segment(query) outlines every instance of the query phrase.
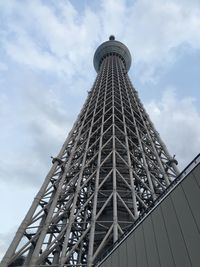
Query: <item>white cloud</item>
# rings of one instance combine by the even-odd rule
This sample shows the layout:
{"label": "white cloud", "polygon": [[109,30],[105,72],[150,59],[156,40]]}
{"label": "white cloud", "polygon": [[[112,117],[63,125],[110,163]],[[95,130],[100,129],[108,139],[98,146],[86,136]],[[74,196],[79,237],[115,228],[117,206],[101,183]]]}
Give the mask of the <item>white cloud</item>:
{"label": "white cloud", "polygon": [[[67,75],[69,79],[78,72],[82,72],[90,67],[93,52],[98,39],[102,41],[111,34],[116,34],[117,38],[124,40],[128,47],[133,49],[133,54],[135,62],[141,70],[141,76],[144,81],[155,79],[155,70],[161,66],[172,64],[175,58],[174,52],[174,48],[186,43],[195,49],[200,49],[200,9],[198,1],[194,1],[189,5],[179,1],[169,0],[164,2],[160,0],[151,0],[153,1],[142,0],[128,3],[128,1],[122,0],[101,1],[99,5],[99,10],[93,10],[88,6],[83,10],[81,16],[69,1],[60,1],[56,4],[37,1],[25,1],[22,8],[20,1],[18,1],[2,5],[4,12],[9,20],[7,27],[9,33],[3,34],[4,47],[10,57],[20,63],[23,63],[41,70],[45,70]],[[11,40],[9,32],[13,34]]]}
{"label": "white cloud", "polygon": [[194,157],[199,153],[200,141],[200,115],[195,105],[195,99],[189,97],[185,97],[181,99],[177,96],[174,89],[167,89],[163,94],[161,101],[159,103],[154,101],[151,102],[146,105],[149,114],[156,127],[160,133],[161,137],[167,142],[167,146],[172,154],[176,154],[176,157],[179,162],[180,169],[187,166]]}
{"label": "white cloud", "polygon": [[[66,75],[69,77],[88,68],[91,63],[93,49],[92,48],[100,30],[99,17],[88,8],[85,11],[83,16],[80,16],[69,1],[60,1],[54,6],[53,4],[47,5],[40,1],[25,1],[22,9],[20,2],[16,2],[11,5],[10,4],[4,5],[5,12],[8,16],[7,19],[11,19],[6,27],[8,31],[2,34],[2,41],[3,47],[10,58],[17,62],[39,70],[43,70]],[[15,21],[14,17],[19,17]],[[10,38],[10,33],[12,33],[12,38]],[[8,12],[11,8],[12,12]],[[87,60],[89,57],[90,61]]]}
{"label": "white cloud", "polygon": [[11,42],[5,41],[4,43],[5,49],[7,53],[12,59],[16,61],[20,64],[24,64],[33,68],[38,68],[36,69],[42,70],[55,71],[58,67],[58,62],[55,57],[54,57],[48,53],[40,50],[32,40],[26,33],[22,33],[21,31],[18,31],[18,36],[13,44],[13,42]]}
{"label": "white cloud", "polygon": [[160,71],[170,67],[176,59],[176,55],[174,50],[183,44],[188,44],[193,49],[200,49],[200,8],[199,3],[189,2],[192,4],[183,4],[182,1],[176,1],[172,0],[164,1],[152,0],[154,1],[143,0],[135,1],[135,4],[130,7],[127,15],[128,17],[127,23],[124,29],[124,37],[127,41],[128,47],[133,48],[132,54],[136,64],[137,64],[136,68],[141,68],[139,73],[142,81],[154,81],[157,77],[156,71]]}
{"label": "white cloud", "polygon": [[[29,186],[35,185],[39,186],[45,175],[44,170],[47,171],[51,164],[50,156],[55,156],[65,139],[71,125],[71,118],[66,113],[60,100],[52,89],[44,88],[39,83],[32,85],[26,90],[26,86],[21,91],[23,104],[17,112],[17,116],[7,113],[2,109],[3,115],[0,122],[5,126],[1,134],[3,138],[11,145],[11,149],[5,152],[0,155],[0,170],[3,177],[10,177],[10,180],[1,181],[8,183],[25,184]],[[6,115],[9,115],[9,118],[12,119],[11,125]],[[5,98],[3,94],[2,100],[5,104]],[[12,138],[14,132],[16,138]],[[18,121],[13,121],[16,117]]]}
{"label": "white cloud", "polygon": [[151,1],[143,0],[132,2],[121,0],[100,1],[99,6],[99,10],[93,10],[88,6],[83,10],[81,15],[73,6],[69,1],[60,1],[56,4],[38,1],[27,1],[23,3],[24,9],[21,8],[21,2],[17,1],[3,5],[3,9],[9,20],[8,30],[12,33],[12,37],[8,34],[3,33],[4,47],[10,57],[20,63],[23,63],[31,67],[67,75],[69,79],[75,74],[81,72],[90,67],[93,52],[98,39],[102,41],[108,38],[109,34],[115,34],[118,39],[125,40],[129,48],[133,49],[132,53],[143,81],[156,79],[156,69],[173,63],[175,59],[174,48],[186,43],[195,49],[200,49],[200,7],[198,1],[190,1],[189,5],[185,2],[170,0],[164,2],[161,0],[155,0]]}

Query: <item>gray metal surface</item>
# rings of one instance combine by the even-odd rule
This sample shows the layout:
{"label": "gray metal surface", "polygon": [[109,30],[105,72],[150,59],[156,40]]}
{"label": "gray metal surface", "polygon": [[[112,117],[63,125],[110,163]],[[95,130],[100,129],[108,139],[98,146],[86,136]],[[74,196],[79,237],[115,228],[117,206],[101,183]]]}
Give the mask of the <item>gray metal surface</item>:
{"label": "gray metal surface", "polygon": [[[145,242],[147,261],[149,266],[159,267],[160,265],[160,261],[158,251],[158,247],[156,241],[155,232],[156,230],[153,224],[152,219],[151,217],[147,217],[143,224],[144,234],[145,238]],[[131,266],[133,267],[135,265]],[[131,262],[131,259],[130,260]]]}
{"label": "gray metal surface", "polygon": [[[104,267],[104,265],[111,257],[113,262],[116,255],[127,256],[127,261],[122,264],[119,260],[114,265],[110,263],[109,267],[145,267],[157,267],[161,266],[172,267],[200,267],[200,255],[199,251],[200,245],[200,185],[200,154],[194,163],[184,171],[177,179],[178,181],[176,186],[174,186],[152,210],[136,228],[113,249],[105,258],[103,262],[98,264],[99,267]],[[191,167],[195,168],[191,171]]]}
{"label": "gray metal surface", "polygon": [[[91,267],[112,244],[116,242],[142,214],[146,210],[155,203],[156,199],[160,196],[179,173],[176,160],[171,157],[144,108],[138,96],[137,92],[132,85],[127,74],[126,68],[129,69],[130,57],[127,48],[119,42],[113,40],[109,42],[109,48],[116,49],[116,43],[124,51],[122,56],[121,52],[104,53],[105,42],[96,52],[95,59],[100,66],[93,88],[89,93],[85,104],[59,154],[52,161],[53,165],[16,234],[0,266],[5,267],[19,259],[25,259],[24,266],[32,267],[39,266],[84,266]],[[135,238],[135,256],[145,247],[144,233],[142,229]],[[112,260],[126,265],[126,258],[118,255],[118,261],[114,256]],[[143,258],[136,257],[138,264],[147,264],[147,255]]]}

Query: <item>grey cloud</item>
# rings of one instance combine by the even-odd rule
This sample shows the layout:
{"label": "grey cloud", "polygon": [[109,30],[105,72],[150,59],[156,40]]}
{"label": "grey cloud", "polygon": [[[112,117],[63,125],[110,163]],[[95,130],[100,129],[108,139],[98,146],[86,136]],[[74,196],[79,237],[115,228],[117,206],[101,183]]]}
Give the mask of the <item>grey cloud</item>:
{"label": "grey cloud", "polygon": [[176,158],[178,159],[180,169],[182,169],[188,165],[191,161],[200,151],[200,115],[196,107],[195,100],[189,97],[187,97],[180,99],[177,97],[175,89],[167,89],[163,94],[162,98],[160,103],[153,101],[146,105],[148,112],[165,142],[170,150],[171,154],[176,154]]}

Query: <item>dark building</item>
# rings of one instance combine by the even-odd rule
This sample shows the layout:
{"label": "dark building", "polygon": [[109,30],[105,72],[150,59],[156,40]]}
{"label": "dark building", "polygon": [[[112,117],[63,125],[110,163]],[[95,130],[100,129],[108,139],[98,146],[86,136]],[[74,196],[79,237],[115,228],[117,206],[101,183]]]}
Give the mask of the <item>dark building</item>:
{"label": "dark building", "polygon": [[[97,72],[96,80],[76,121],[57,157],[53,158],[52,167],[17,232],[1,263],[1,267],[14,266],[20,265],[29,267],[50,266],[58,267],[71,266],[85,266],[90,267],[96,265],[110,248],[136,225],[141,229],[141,220],[156,204],[158,200],[178,175],[177,162],[169,153],[144,108],[128,76],[128,72],[131,65],[131,54],[126,46],[111,36],[109,40],[98,47],[94,56],[94,66]],[[144,257],[142,249],[144,232],[136,230],[135,247],[142,247],[137,252],[137,257]],[[158,218],[155,234],[163,230],[162,220]],[[135,256],[127,255],[127,259],[131,261],[133,266],[144,266],[142,265],[134,265]],[[128,239],[117,253],[128,253],[124,247]],[[102,266],[110,266],[110,257],[108,257]],[[117,266],[124,266],[119,257]],[[111,256],[117,265],[117,258]],[[146,234],[151,235],[151,227]],[[155,252],[152,257],[159,257]],[[169,216],[171,211],[167,211]]]}

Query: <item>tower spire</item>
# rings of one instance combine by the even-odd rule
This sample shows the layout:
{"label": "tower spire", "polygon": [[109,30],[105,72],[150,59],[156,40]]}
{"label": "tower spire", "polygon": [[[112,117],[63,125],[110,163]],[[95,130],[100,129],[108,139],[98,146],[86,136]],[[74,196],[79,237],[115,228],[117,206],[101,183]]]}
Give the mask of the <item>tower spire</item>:
{"label": "tower spire", "polygon": [[97,75],[94,85],[74,125],[57,157],[53,159],[51,168],[29,210],[18,230],[2,262],[0,267],[16,266],[16,261],[21,261],[21,266],[33,267],[38,266],[71,266],[75,267],[82,266],[92,267],[100,256],[130,228],[133,223],[156,199],[174,179],[178,173],[176,162],[170,155],[156,130],[139,98],[136,90],[132,85],[127,73],[131,65],[131,56],[127,47],[122,43],[115,40],[114,36],[110,36],[109,40],[100,45],[97,49],[94,56],[94,65]]}
{"label": "tower spire", "polygon": [[114,35],[110,35],[109,38],[109,40],[115,40],[115,36]]}

